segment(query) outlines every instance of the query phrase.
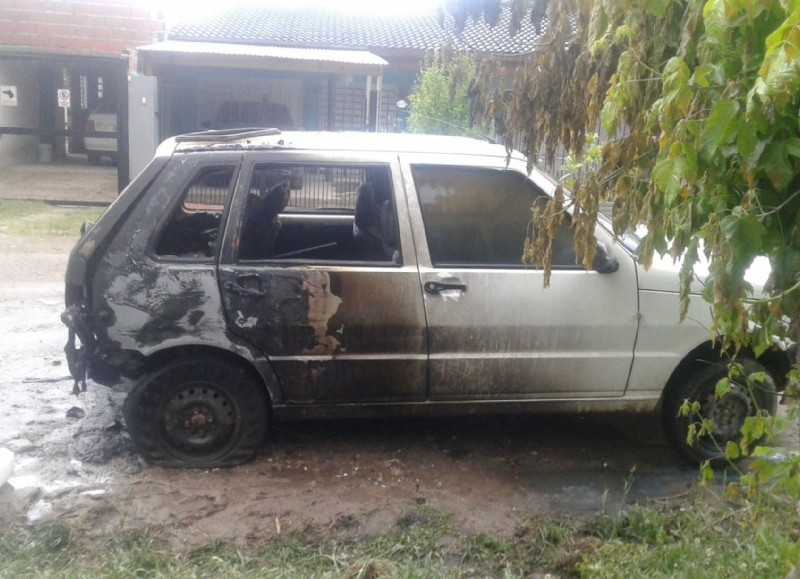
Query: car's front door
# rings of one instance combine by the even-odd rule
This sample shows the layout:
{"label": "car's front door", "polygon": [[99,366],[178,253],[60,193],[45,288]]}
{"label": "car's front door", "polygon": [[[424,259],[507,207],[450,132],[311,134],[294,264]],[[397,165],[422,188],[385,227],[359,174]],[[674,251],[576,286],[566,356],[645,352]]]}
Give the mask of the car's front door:
{"label": "car's front door", "polygon": [[498,399],[566,399],[621,396],[624,392],[631,367],[638,321],[636,278],[633,260],[621,254],[619,270],[605,275],[576,265],[570,230],[567,224],[555,241],[550,287],[543,288],[543,271],[522,264],[523,245],[530,230],[531,207],[545,193],[521,172],[502,167],[480,168],[464,165],[432,164],[429,158],[404,165],[404,174],[414,185],[409,197],[419,249],[420,272],[428,324],[430,351],[429,398],[439,400]]}
{"label": "car's front door", "polygon": [[427,350],[424,309],[410,230],[398,228],[398,222],[408,222],[397,160],[375,157],[375,161],[315,161],[298,154],[288,160],[285,152],[278,161],[268,155],[245,163],[237,190],[219,271],[220,287],[230,330],[248,340],[269,358],[287,404],[377,402],[406,402],[425,398]]}

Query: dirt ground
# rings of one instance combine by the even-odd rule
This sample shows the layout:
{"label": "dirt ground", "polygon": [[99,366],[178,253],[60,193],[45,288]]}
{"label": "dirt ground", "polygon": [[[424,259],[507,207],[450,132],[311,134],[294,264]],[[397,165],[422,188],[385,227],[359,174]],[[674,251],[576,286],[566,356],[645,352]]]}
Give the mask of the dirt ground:
{"label": "dirt ground", "polygon": [[122,395],[90,383],[87,393],[74,397],[62,351],[67,334],[58,317],[63,307],[63,273],[72,239],[52,238],[41,240],[0,235],[0,267],[5,274],[0,290],[0,325],[3,329],[0,386],[6,411],[0,414],[0,445],[14,450],[17,461],[14,476],[0,490],[0,519],[27,521],[63,520],[98,535],[133,529],[154,529],[172,544],[190,546],[217,539],[243,544],[295,530],[342,530],[367,535],[388,530],[401,515],[424,504],[451,514],[457,528],[465,532],[510,535],[526,517],[550,515],[580,516],[604,508],[617,510],[622,501],[648,500],[681,495],[698,477],[695,469],[685,464],[667,445],[653,416],[542,416],[374,421],[334,421],[274,424],[260,455],[249,464],[230,470],[172,470],[147,466],[131,449],[120,415]]}
{"label": "dirt ground", "polygon": [[3,167],[0,173],[0,198],[85,203],[109,203],[116,198],[118,190],[117,169],[106,160],[99,166],[88,165],[85,155],[69,155],[65,158],[53,163],[28,163]]}

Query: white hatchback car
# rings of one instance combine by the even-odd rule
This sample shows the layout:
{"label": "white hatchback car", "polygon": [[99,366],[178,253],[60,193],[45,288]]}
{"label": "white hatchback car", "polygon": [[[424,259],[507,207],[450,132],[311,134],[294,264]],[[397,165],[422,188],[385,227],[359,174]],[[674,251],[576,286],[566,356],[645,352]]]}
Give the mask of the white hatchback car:
{"label": "white hatchback car", "polygon": [[[85,133],[117,133],[117,117],[115,105],[109,101],[102,100],[96,109],[92,111],[86,121],[85,128]],[[103,156],[109,157],[115,163],[117,156],[117,136],[84,136],[84,146],[90,164],[98,164]]]}
{"label": "white hatchback car", "polygon": [[[773,409],[791,361],[779,347],[760,356],[741,354],[746,371],[766,371],[768,378],[755,390],[739,380],[723,398],[715,397],[715,385],[727,372],[726,361],[709,333],[709,305],[694,295],[686,323],[679,323],[677,266],[665,260],[644,271],[628,240],[615,240],[609,222],[601,216],[595,230],[599,252],[591,271],[576,264],[569,218],[557,237],[550,288],[543,289],[543,272],[520,261],[534,205],[552,196],[557,183],[514,153],[509,161],[504,147],[466,138],[387,134],[283,132],[275,129],[195,133],[170,139],[72,251],[66,275],[66,309],[62,318],[71,330],[66,353],[76,383],[89,378],[106,385],[133,384],[123,410],[133,441],[148,461],[165,466],[231,466],[252,457],[262,443],[268,420],[330,416],[369,416],[527,412],[658,411],[670,441],[691,460],[719,459],[726,441],[736,440],[745,417]],[[685,439],[689,424],[712,417],[714,433],[690,446]],[[684,399],[700,403],[697,415],[678,416]]]}

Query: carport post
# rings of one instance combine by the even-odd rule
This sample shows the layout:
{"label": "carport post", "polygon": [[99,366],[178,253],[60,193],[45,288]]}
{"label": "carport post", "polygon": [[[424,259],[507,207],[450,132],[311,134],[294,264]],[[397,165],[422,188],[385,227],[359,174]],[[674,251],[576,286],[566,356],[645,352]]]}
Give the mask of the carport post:
{"label": "carport post", "polygon": [[119,89],[117,113],[117,162],[118,192],[120,192],[128,185],[130,178],[129,148],[128,113],[128,93],[129,89],[128,84],[128,54],[122,56],[116,71],[115,76],[116,85]]}
{"label": "carport post", "polygon": [[370,122],[371,100],[372,76],[368,74],[366,78],[365,99],[366,104],[365,111],[365,129],[368,133],[372,127]]}
{"label": "carport post", "polygon": [[376,112],[375,117],[375,132],[379,132],[381,125],[381,112],[382,90],[382,70],[380,70],[377,76],[376,85],[376,99],[375,108]]}

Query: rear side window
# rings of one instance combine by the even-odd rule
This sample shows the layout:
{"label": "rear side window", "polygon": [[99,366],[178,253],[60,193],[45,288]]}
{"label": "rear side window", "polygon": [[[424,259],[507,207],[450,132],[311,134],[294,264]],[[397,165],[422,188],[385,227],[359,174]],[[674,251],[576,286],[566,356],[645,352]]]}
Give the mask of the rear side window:
{"label": "rear side window", "polygon": [[[491,267],[523,267],[522,254],[526,236],[536,236],[531,224],[532,206],[548,199],[525,176],[515,171],[474,168],[459,166],[440,166],[414,165],[411,170],[421,205],[429,251],[434,266]],[[565,219],[554,243],[553,267],[576,268],[572,237],[569,227],[569,220]]]}
{"label": "rear side window", "polygon": [[235,173],[235,167],[206,167],[200,170],[182,194],[181,201],[159,234],[154,249],[155,254],[163,259],[178,258],[209,259],[215,255],[222,214],[230,199]]}
{"label": "rear side window", "polygon": [[305,263],[400,264],[400,256],[396,215],[389,167],[384,165],[271,163],[255,165],[252,175],[241,229],[239,260],[263,260]]}

